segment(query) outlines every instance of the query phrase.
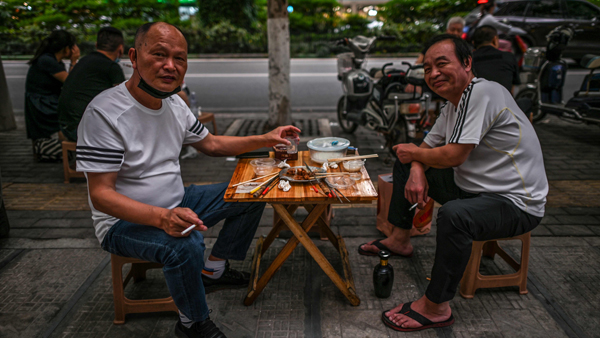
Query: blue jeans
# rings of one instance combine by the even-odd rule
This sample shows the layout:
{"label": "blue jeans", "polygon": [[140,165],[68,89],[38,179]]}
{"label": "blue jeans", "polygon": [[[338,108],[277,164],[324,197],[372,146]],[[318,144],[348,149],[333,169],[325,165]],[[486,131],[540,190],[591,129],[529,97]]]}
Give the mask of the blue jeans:
{"label": "blue jeans", "polygon": [[[113,254],[164,264],[163,272],[170,292],[179,310],[194,322],[208,319],[209,310],[206,303],[205,292],[201,276],[201,272],[204,266],[204,253],[205,249],[204,238],[201,232],[192,230],[189,237],[178,238],[172,237],[162,230],[151,226],[136,224],[121,220],[111,227],[102,242],[102,248]],[[244,260],[260,221],[266,203],[229,203],[222,201],[228,183],[199,186],[192,185],[186,188],[183,200],[178,207],[191,208],[209,229],[223,219],[226,219],[224,225],[212,250],[212,255],[222,259]]]}

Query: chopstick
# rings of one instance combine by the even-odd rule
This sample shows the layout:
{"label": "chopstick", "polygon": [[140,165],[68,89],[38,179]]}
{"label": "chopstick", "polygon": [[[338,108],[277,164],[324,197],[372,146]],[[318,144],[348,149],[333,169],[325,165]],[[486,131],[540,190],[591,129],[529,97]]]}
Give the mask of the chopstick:
{"label": "chopstick", "polygon": [[[260,196],[270,184],[274,181],[280,177],[278,176],[276,176],[265,182],[258,187],[252,190],[250,193],[253,194],[253,197],[256,198]],[[266,182],[266,186],[265,184]]]}
{"label": "chopstick", "polygon": [[335,176],[339,176],[348,175],[351,173],[349,172],[339,172],[335,173],[329,173],[315,174],[315,177],[320,177]]}
{"label": "chopstick", "polygon": [[278,176],[277,179],[270,185],[266,188],[259,198],[263,198],[265,195],[276,187],[280,180],[280,179]]}
{"label": "chopstick", "polygon": [[361,159],[370,158],[374,158],[378,157],[378,154],[372,154],[368,155],[354,156],[349,157],[339,158],[333,158],[326,160],[329,162],[337,162],[350,160]]}
{"label": "chopstick", "polygon": [[263,178],[270,177],[274,175],[278,175],[279,173],[280,172],[276,172],[274,173],[273,173],[259,177],[246,181],[238,183],[234,185],[231,186],[234,187],[241,185],[258,180]]}
{"label": "chopstick", "polygon": [[[272,182],[273,177],[267,180],[268,181],[263,182],[256,187],[250,191],[250,194],[252,194],[260,189],[263,185],[267,184],[268,186],[268,183]],[[276,176],[273,178],[277,177],[279,176]]]}

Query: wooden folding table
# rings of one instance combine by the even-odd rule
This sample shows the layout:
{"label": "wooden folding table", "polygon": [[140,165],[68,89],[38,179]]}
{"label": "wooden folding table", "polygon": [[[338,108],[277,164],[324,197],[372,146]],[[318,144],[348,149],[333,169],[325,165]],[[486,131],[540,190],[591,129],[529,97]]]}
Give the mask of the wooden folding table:
{"label": "wooden folding table", "polygon": [[[255,198],[247,193],[236,193],[236,189],[233,185],[254,178],[254,172],[249,163],[251,159],[240,159],[224,198],[226,202],[266,202],[271,204],[279,219],[266,237],[262,236],[257,242],[252,264],[251,279],[247,296],[243,304],[250,306],[266,286],[275,273],[287,259],[300,242],[338,288],[355,307],[361,303],[356,293],[345,244],[343,238],[335,235],[329,227],[324,215],[329,205],[341,202],[336,198],[330,198],[314,191],[310,183],[292,183],[291,191],[285,192],[277,188],[268,193],[262,198]],[[306,233],[316,224],[320,229],[321,233],[325,235],[338,251],[341,257],[344,274],[344,279],[339,275]],[[370,203],[377,198],[377,193],[365,168],[361,171],[362,177],[353,188],[340,189],[350,202],[340,196],[344,203]],[[263,275],[259,278],[260,261],[266,251],[285,226],[291,230],[293,234]],[[299,160],[287,162],[292,166],[302,166],[306,165],[320,167],[320,165],[310,160],[309,152],[299,152]],[[304,207],[309,213],[300,225],[292,216],[300,206]],[[329,170],[336,172],[342,169]]]}

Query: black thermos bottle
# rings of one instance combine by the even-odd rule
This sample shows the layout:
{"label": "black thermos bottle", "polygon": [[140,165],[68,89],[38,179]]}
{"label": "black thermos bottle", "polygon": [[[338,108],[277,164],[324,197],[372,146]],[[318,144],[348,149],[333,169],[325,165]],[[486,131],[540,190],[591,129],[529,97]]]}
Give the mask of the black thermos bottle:
{"label": "black thermos bottle", "polygon": [[373,276],[373,280],[375,295],[380,298],[388,298],[391,294],[393,283],[394,276],[393,267],[387,263],[390,256],[390,252],[383,250],[379,251],[380,263],[374,269]]}

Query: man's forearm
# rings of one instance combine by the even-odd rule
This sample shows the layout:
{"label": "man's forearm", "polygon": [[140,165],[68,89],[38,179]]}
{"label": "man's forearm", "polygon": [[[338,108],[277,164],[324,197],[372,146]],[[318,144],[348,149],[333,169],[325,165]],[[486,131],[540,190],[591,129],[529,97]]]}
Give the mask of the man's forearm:
{"label": "man's forearm", "polygon": [[220,135],[218,136],[214,136],[209,147],[198,149],[210,156],[231,156],[240,154],[268,146],[266,139],[264,135],[244,136],[246,137],[228,136]]}
{"label": "man's forearm", "polygon": [[453,143],[442,146],[429,149],[420,147],[412,155],[414,161],[420,162],[424,165],[441,169],[460,166],[467,158],[470,152],[475,146],[474,144],[456,144]]}
{"label": "man's forearm", "polygon": [[161,229],[161,222],[168,210],[164,208],[157,207],[136,201],[111,189],[104,189],[91,194],[91,199],[93,204],[96,209],[119,219],[134,223],[153,226]]}

